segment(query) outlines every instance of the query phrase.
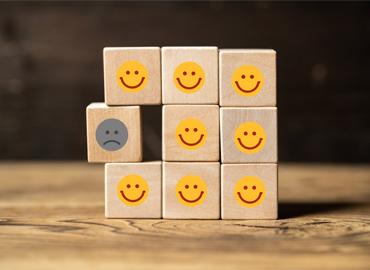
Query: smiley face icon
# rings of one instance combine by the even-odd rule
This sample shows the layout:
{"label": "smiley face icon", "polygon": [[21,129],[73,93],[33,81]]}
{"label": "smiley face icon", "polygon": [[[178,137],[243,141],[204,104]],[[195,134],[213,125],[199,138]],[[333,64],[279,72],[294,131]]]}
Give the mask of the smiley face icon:
{"label": "smiley face icon", "polygon": [[173,76],[173,80],[176,87],[181,91],[188,94],[194,93],[201,89],[204,84],[205,80],[205,74],[203,68],[198,64],[194,62],[182,62],[175,70]]}
{"label": "smiley face icon", "polygon": [[240,125],[236,130],[234,136],[234,143],[237,148],[242,152],[249,154],[253,154],[258,152],[262,150],[266,142],[266,135],[264,130],[262,126],[255,122],[245,122]]}
{"label": "smiley face icon", "polygon": [[116,191],[119,200],[128,206],[137,206],[143,203],[146,199],[149,193],[149,188],[147,183],[145,179],[139,175],[131,174],[133,175],[128,175],[121,179],[117,186]]}
{"label": "smiley face icon", "polygon": [[98,126],[96,130],[96,140],[100,147],[108,151],[116,151],[122,148],[126,143],[128,139],[128,129],[124,123],[117,119],[111,118],[112,119],[107,119],[101,122]]}
{"label": "smiley face icon", "polygon": [[143,89],[146,85],[148,81],[148,71],[144,65],[137,61],[127,61],[122,64],[118,69],[116,75],[116,80],[121,89],[127,92],[137,92]]}
{"label": "smiley face icon", "polygon": [[262,72],[255,66],[246,65],[240,67],[236,69],[232,77],[231,82],[232,86],[237,93],[243,96],[251,97],[257,94],[262,88],[264,84],[264,78]]}
{"label": "smiley face icon", "polygon": [[204,124],[200,120],[192,118],[188,118],[181,121],[176,128],[175,134],[177,143],[182,147],[189,150],[193,150],[197,149],[205,144],[208,135],[207,130]]}
{"label": "smiley face icon", "polygon": [[235,185],[233,193],[234,197],[238,204],[244,207],[252,208],[258,206],[263,202],[266,195],[266,189],[264,184],[262,180],[257,177],[253,176],[247,176],[240,179]]}
{"label": "smiley face icon", "polygon": [[189,176],[185,176],[179,180],[176,186],[176,195],[179,202],[185,206],[193,207],[194,206],[201,205],[204,201],[207,195],[207,186],[203,179],[199,176],[193,176],[187,175]]}

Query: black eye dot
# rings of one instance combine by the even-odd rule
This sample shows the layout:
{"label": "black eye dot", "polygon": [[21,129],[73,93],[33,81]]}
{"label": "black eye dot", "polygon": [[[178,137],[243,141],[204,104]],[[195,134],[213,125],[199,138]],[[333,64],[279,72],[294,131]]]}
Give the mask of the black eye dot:
{"label": "black eye dot", "polygon": [[184,70],[183,75],[186,76],[187,74],[186,70],[185,72]]}
{"label": "black eye dot", "polygon": [[129,184],[127,184],[127,188],[130,188],[132,186]]}
{"label": "black eye dot", "polygon": [[189,128],[185,128],[185,131],[188,132],[189,130]]}
{"label": "black eye dot", "polygon": [[256,186],[253,186],[252,189],[255,190],[256,188]]}
{"label": "black eye dot", "polygon": [[246,76],[244,74],[240,77],[243,79],[245,79]]}
{"label": "black eye dot", "polygon": [[254,130],[252,134],[255,136],[256,134],[256,132]]}
{"label": "black eye dot", "polygon": [[127,70],[126,73],[128,76],[130,73],[130,71]]}
{"label": "black eye dot", "polygon": [[189,185],[185,185],[185,188],[188,189],[189,187]]}
{"label": "black eye dot", "polygon": [[254,79],[254,75],[252,73],[250,76],[250,79]]}
{"label": "black eye dot", "polygon": [[114,134],[118,134],[118,130],[116,130],[115,129]]}
{"label": "black eye dot", "polygon": [[137,188],[139,188],[139,185],[137,184],[134,186]]}
{"label": "black eye dot", "polygon": [[137,75],[138,73],[139,75],[139,71],[136,70],[134,73]]}
{"label": "black eye dot", "polygon": [[196,128],[193,129],[195,133],[196,132],[199,130]]}
{"label": "black eye dot", "polygon": [[107,131],[104,133],[109,134],[110,133],[109,130],[105,130]]}
{"label": "black eye dot", "polygon": [[245,191],[246,190],[249,188],[246,186],[243,187]]}
{"label": "black eye dot", "polygon": [[194,76],[196,73],[193,71],[191,74]]}
{"label": "black eye dot", "polygon": [[195,188],[193,189],[197,189],[198,186],[196,185],[192,186]]}
{"label": "black eye dot", "polygon": [[244,135],[247,136],[248,134],[247,130],[246,132],[245,130]]}

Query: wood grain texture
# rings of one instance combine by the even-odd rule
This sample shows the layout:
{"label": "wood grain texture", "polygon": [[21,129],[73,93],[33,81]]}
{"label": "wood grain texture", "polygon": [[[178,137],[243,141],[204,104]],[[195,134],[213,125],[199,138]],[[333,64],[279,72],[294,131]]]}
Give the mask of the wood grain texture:
{"label": "wood grain texture", "polygon": [[[103,103],[92,103],[86,108],[87,130],[87,138],[88,160],[90,162],[98,162],[102,163],[107,162],[134,162],[142,160],[142,145],[141,122],[140,106],[121,106],[109,107]],[[100,123],[105,120],[111,118],[118,119],[126,125],[128,132],[128,138],[126,144],[121,149],[114,151],[108,151],[99,146],[96,140],[96,130]]]}
{"label": "wood grain texture", "polygon": [[[105,164],[105,216],[109,218],[161,218],[162,214],[162,162],[158,161],[156,162],[126,163],[109,163]],[[127,198],[134,200],[141,197],[141,192],[145,192],[146,197],[142,197],[143,202],[137,205],[124,204],[118,197],[117,192],[117,187],[121,180],[129,175],[136,175],[142,178],[146,183],[147,187],[141,185],[141,183],[131,183],[129,188],[125,187],[122,189],[126,194]],[[136,184],[140,184],[140,186],[135,187]],[[134,191],[138,188],[138,192]]]}
{"label": "wood grain texture", "polygon": [[[278,193],[277,164],[221,164],[221,215],[222,219],[277,219],[278,215]],[[264,183],[264,190],[257,185],[255,191],[250,184],[246,190],[240,189],[239,191],[246,200],[252,201],[259,197],[256,195],[263,191],[263,201],[254,207],[246,207],[245,203],[240,204],[235,197],[235,186],[243,177],[257,177]]]}
{"label": "wood grain texture", "polygon": [[215,220],[133,220],[105,219],[104,214],[104,166],[79,162],[55,162],[11,163],[0,163],[0,240],[0,269],[154,269],[245,269],[246,265],[253,265],[253,269],[306,269],[360,270],[369,269],[370,223],[369,217],[370,205],[370,166],[283,164],[279,166],[280,189],[279,220],[239,221]]}
{"label": "wood grain texture", "polygon": [[[163,105],[162,124],[162,149],[163,160],[170,161],[219,161],[220,150],[219,143],[219,107],[216,105]],[[189,118],[201,121],[204,125],[207,132],[207,136],[204,136],[205,143],[197,148],[192,149],[188,149],[178,142],[177,136],[187,134],[186,130],[183,130],[181,134],[176,134],[176,130],[180,122]],[[199,138],[202,134],[198,137],[193,133],[192,142]],[[195,127],[196,126],[189,127],[189,133],[193,132]]]}
{"label": "wood grain texture", "polygon": [[[276,107],[251,108],[221,107],[220,111],[221,139],[221,159],[222,163],[276,163],[278,158],[277,157],[277,111]],[[246,153],[239,150],[234,141],[236,131],[240,125],[247,122],[254,122],[261,126],[264,130],[266,137],[262,139],[266,141],[263,147],[261,143],[261,150],[254,153]],[[243,141],[247,147],[257,145],[256,140],[253,136],[252,131],[248,129],[248,133],[245,137],[243,133],[238,135],[244,136]],[[254,135],[259,137],[259,134]],[[251,139],[250,145],[248,144]]]}
{"label": "wood grain texture", "polygon": [[[241,106],[264,107],[272,107],[276,106],[276,53],[274,50],[262,49],[221,49],[219,53],[219,76],[220,106]],[[233,88],[232,81],[232,77],[235,71],[242,66],[252,66],[257,68],[261,71],[263,79],[261,81],[261,89],[255,96],[245,96],[241,95]],[[240,80],[253,80],[249,78],[251,74],[244,74],[246,78]]]}
{"label": "wood grain texture", "polygon": [[[104,75],[105,103],[109,105],[138,105],[161,104],[161,75],[160,68],[161,64],[160,59],[160,47],[112,47],[110,48],[104,48],[103,52],[104,58]],[[117,71],[120,67],[123,64],[128,61],[137,61],[145,67],[147,71],[147,76],[142,78],[147,81],[143,89],[135,92],[124,91],[117,82]],[[135,76],[134,73],[137,70],[131,70],[129,76]],[[139,73],[137,76],[141,76]]]}
{"label": "wood grain texture", "polygon": [[[218,104],[218,51],[217,47],[162,47],[162,99],[164,104]],[[204,72],[204,78],[201,78],[204,82],[203,86],[197,91],[193,93],[185,93],[177,88],[174,83],[174,72],[178,66],[185,62],[194,62],[201,66]],[[180,73],[187,72],[187,76],[192,76],[191,74],[193,70],[185,70]],[[193,76],[197,77],[198,73]],[[190,85],[195,85],[194,83]]]}
{"label": "wood grain texture", "polygon": [[[163,162],[163,218],[170,219],[220,219],[220,163],[216,162]],[[193,200],[205,198],[199,205],[191,205],[191,203],[186,203],[183,198],[178,198],[178,192],[177,187],[180,181],[187,176],[193,179],[199,177],[196,181],[191,183],[183,182],[180,189],[179,188],[186,200]],[[203,181],[206,185],[204,189],[199,181]],[[193,184],[199,185],[195,190]],[[192,193],[189,193],[189,188]]]}

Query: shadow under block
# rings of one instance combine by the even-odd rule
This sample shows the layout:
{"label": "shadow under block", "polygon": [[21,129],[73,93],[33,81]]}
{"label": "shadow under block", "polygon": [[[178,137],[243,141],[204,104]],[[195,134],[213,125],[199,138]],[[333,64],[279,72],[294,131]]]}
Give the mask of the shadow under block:
{"label": "shadow under block", "polygon": [[277,219],[278,214],[278,195],[277,164],[221,164],[221,215],[222,219]]}
{"label": "shadow under block", "polygon": [[219,87],[220,93],[220,106],[252,106],[256,107],[267,106],[276,106],[276,51],[269,49],[221,49],[219,53],[219,71],[220,83]]}
{"label": "shadow under block", "polygon": [[218,51],[217,47],[164,47],[161,49],[162,55],[162,98],[163,104],[218,104]]}
{"label": "shadow under block", "polygon": [[163,105],[162,130],[162,152],[163,160],[170,161],[219,161],[219,109],[218,105]]}
{"label": "shadow under block", "polygon": [[134,105],[157,104],[161,104],[161,89],[160,58],[160,47],[124,47],[122,48],[104,48],[103,52],[104,64],[104,77],[105,99],[105,103],[109,105]]}
{"label": "shadow under block", "polygon": [[216,162],[163,162],[163,218],[174,219],[220,219],[220,163]]}
{"label": "shadow under block", "polygon": [[237,108],[233,107],[227,108],[224,107],[220,109],[221,133],[221,159],[222,163],[277,163],[277,111],[276,107],[250,108]]}
{"label": "shadow under block", "polygon": [[105,214],[107,218],[161,218],[161,203],[162,198],[161,193],[162,171],[162,162],[156,162],[130,163],[109,163],[105,165]]}
{"label": "shadow under block", "polygon": [[121,106],[109,107],[103,103],[92,103],[86,108],[87,126],[87,139],[88,161],[105,163],[112,162],[136,162],[142,160],[142,146],[141,123],[141,115],[139,106]]}

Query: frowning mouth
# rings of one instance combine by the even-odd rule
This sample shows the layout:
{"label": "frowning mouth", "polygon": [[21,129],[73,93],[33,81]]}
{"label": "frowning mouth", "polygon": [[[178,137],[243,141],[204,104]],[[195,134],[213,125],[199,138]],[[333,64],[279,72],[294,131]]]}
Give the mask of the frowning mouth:
{"label": "frowning mouth", "polygon": [[240,199],[241,200],[245,203],[250,204],[256,203],[261,198],[263,194],[263,192],[260,192],[258,196],[255,200],[249,201],[244,199],[241,194],[242,193],[238,192],[237,193]]}
{"label": "frowning mouth", "polygon": [[120,77],[120,80],[123,85],[128,88],[133,89],[137,88],[144,82],[145,78],[146,77],[142,77],[140,82],[136,85],[133,86],[129,85],[126,83],[125,82],[123,78],[124,77]]}
{"label": "frowning mouth", "polygon": [[192,86],[186,86],[183,84],[182,84],[180,79],[178,78],[176,78],[177,82],[179,83],[182,88],[186,89],[191,90],[197,87],[201,82],[202,78],[199,78],[196,84]]}
{"label": "frowning mouth", "polygon": [[131,202],[135,202],[139,201],[144,197],[145,191],[142,191],[142,194],[136,199],[130,199],[126,196],[125,195],[123,191],[121,190],[120,192],[122,196],[126,201]]}
{"label": "frowning mouth", "polygon": [[105,145],[109,143],[114,143],[120,145],[120,142],[119,142],[115,140],[110,140],[106,141],[102,144]]}
{"label": "frowning mouth", "polygon": [[204,193],[204,191],[201,191],[200,195],[195,199],[194,200],[190,200],[184,197],[181,191],[179,191],[179,194],[181,198],[185,201],[189,203],[194,203],[200,200],[202,197]]}
{"label": "frowning mouth", "polygon": [[202,140],[204,136],[204,134],[201,135],[199,139],[199,140],[194,143],[189,143],[184,140],[181,134],[179,134],[179,137],[180,139],[185,145],[192,146],[198,145]]}
{"label": "frowning mouth", "polygon": [[238,81],[235,81],[235,83],[239,90],[245,93],[250,93],[254,91],[259,87],[260,83],[260,81],[258,81],[255,87],[249,90],[244,89],[239,85]]}
{"label": "frowning mouth", "polygon": [[252,150],[256,148],[261,144],[263,139],[261,137],[258,142],[255,146],[252,147],[249,147],[243,144],[240,138],[237,138],[240,145],[244,148],[248,150]]}

